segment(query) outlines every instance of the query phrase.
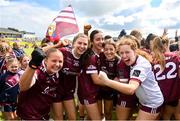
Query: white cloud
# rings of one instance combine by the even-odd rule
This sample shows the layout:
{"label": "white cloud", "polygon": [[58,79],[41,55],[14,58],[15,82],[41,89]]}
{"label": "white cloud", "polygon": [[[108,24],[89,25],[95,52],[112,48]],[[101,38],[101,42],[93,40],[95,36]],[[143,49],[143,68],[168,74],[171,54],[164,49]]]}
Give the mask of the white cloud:
{"label": "white cloud", "polygon": [[9,5],[9,1],[5,0],[0,0],[0,6],[5,6]]}
{"label": "white cloud", "polygon": [[[93,29],[102,29],[107,35],[108,33],[116,37],[123,28],[127,28],[127,32],[133,29],[141,29],[144,35],[146,35],[149,33],[161,34],[164,28],[170,28],[169,31],[170,36],[174,36],[175,29],[179,29],[180,25],[180,17],[178,11],[180,11],[180,0],[162,0],[160,6],[156,7],[152,7],[150,4],[151,0],[90,0],[92,1],[86,0],[76,0],[68,1],[60,0],[61,5],[62,9],[70,3],[72,4],[80,30],[82,33],[83,25],[88,23],[92,24]],[[11,1],[0,0],[0,18],[1,16],[0,25],[2,27],[13,27],[24,30],[29,31],[36,32],[38,36],[43,36],[47,30],[47,26],[51,23],[52,19],[57,15],[59,11],[54,11],[36,4],[37,3],[31,4],[27,4],[27,3]]]}
{"label": "white cloud", "polygon": [[[138,7],[146,5],[150,0],[145,0],[147,1],[141,0],[128,0],[130,1],[124,0],[94,0],[88,1],[90,0],[75,0],[71,1],[71,3],[76,10],[84,15],[87,15],[89,17],[97,17],[102,16],[107,14],[111,14],[118,11],[123,11],[121,10],[127,9],[133,7]],[[69,3],[69,1],[65,1],[64,1],[67,6],[67,2]]]}
{"label": "white cloud", "polygon": [[0,9],[0,15],[1,19],[0,24],[1,27],[12,27],[16,28],[20,30],[30,31],[31,32],[35,32],[37,36],[39,36],[43,37],[45,34],[48,26],[56,15],[57,15],[57,11],[53,11],[47,8],[46,8],[39,6],[33,6],[29,4],[20,2],[8,2],[10,3],[6,6],[2,6]]}
{"label": "white cloud", "polygon": [[103,24],[112,25],[116,24],[117,25],[122,25],[122,26],[126,24],[127,23],[129,23],[133,21],[135,19],[131,16],[127,16],[127,17],[119,15],[121,16],[119,16],[107,15],[103,17],[104,20],[102,21],[104,22],[98,23],[102,25]]}
{"label": "white cloud", "polygon": [[[131,16],[136,17],[140,19],[139,22],[141,26],[141,28],[143,32],[146,36],[149,33],[154,33],[160,35],[162,34],[163,28],[169,28],[169,36],[172,37],[174,36],[175,29],[179,29],[178,26],[176,26],[179,22],[180,18],[177,11],[179,11],[180,9],[177,4],[177,1],[171,1],[171,3],[168,2],[170,1],[165,1],[163,0],[160,6],[156,8],[152,8],[150,5],[150,4],[145,6],[142,11],[131,15]],[[177,27],[172,28],[171,26],[175,26]],[[136,24],[138,24],[137,22]]]}

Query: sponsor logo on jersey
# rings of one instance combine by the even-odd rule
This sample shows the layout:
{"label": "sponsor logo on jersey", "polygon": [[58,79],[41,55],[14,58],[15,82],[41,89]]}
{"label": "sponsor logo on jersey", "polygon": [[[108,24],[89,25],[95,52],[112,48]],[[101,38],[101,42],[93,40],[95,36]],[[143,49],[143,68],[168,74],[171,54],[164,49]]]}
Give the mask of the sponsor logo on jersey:
{"label": "sponsor logo on jersey", "polygon": [[139,77],[139,76],[141,72],[140,70],[134,70],[133,74],[132,75],[132,76]]}
{"label": "sponsor logo on jersey", "polygon": [[114,62],[110,62],[109,65],[109,67],[113,67],[114,66]]}
{"label": "sponsor logo on jersey", "polygon": [[89,70],[93,70],[96,69],[96,66],[92,65],[89,65],[87,69]]}
{"label": "sponsor logo on jersey", "polygon": [[58,88],[54,87],[49,87],[49,86],[45,88],[42,92],[42,94],[48,95],[53,97],[57,97],[56,96],[55,90]]}
{"label": "sponsor logo on jersey", "polygon": [[73,66],[78,67],[79,67],[79,61],[75,61],[74,59],[74,63]]}

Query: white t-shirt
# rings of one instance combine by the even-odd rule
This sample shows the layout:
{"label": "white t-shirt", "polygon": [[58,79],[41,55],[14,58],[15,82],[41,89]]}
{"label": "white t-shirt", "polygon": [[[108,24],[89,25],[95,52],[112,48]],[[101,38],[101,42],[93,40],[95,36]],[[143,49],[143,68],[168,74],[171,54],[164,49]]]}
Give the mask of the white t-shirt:
{"label": "white t-shirt", "polygon": [[155,78],[154,74],[152,70],[152,66],[148,60],[147,60],[143,57],[139,55],[137,58],[136,62],[131,67],[130,75],[130,79],[132,79],[137,81],[141,84],[140,85],[136,90],[135,93],[138,98],[141,105],[152,108],[156,108],[162,105],[162,104],[164,100],[162,93]]}

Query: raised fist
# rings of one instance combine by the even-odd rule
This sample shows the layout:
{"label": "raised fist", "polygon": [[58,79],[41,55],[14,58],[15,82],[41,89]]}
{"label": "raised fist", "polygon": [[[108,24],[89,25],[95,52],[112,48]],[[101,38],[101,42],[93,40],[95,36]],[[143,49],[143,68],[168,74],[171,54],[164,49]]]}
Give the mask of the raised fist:
{"label": "raised fist", "polygon": [[90,24],[85,24],[84,27],[84,33],[88,33],[88,31],[92,28]]}
{"label": "raised fist", "polygon": [[85,24],[84,27],[84,29],[90,30],[92,28],[90,24]]}
{"label": "raised fist", "polygon": [[29,63],[29,66],[34,69],[37,69],[39,65],[40,66],[42,62],[42,61],[45,57],[46,56],[42,49],[40,48],[35,48],[33,52],[31,54],[32,59],[31,60]]}

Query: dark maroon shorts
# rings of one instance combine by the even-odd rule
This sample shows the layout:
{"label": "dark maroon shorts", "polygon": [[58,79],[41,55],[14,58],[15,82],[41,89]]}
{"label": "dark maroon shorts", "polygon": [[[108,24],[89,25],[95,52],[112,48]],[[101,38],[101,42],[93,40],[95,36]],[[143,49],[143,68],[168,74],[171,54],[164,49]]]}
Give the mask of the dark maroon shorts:
{"label": "dark maroon shorts", "polygon": [[159,113],[161,111],[162,105],[156,108],[152,108],[144,106],[140,104],[139,103],[139,108],[144,111],[149,113],[154,114]]}
{"label": "dark maroon shorts", "polygon": [[97,96],[98,100],[103,100],[101,99],[108,100],[113,100],[115,94],[113,93],[116,93],[112,90],[107,91],[106,89],[106,91],[102,90],[101,89],[98,93],[98,98]]}
{"label": "dark maroon shorts", "polygon": [[64,94],[60,94],[59,92],[55,100],[53,101],[56,102],[60,102],[68,100],[70,100],[74,99],[74,92],[64,92]]}
{"label": "dark maroon shorts", "polygon": [[80,103],[84,105],[92,104],[97,102],[98,101],[97,96],[97,95],[92,96],[92,95],[88,96],[81,98],[83,97],[78,96],[79,98]]}
{"label": "dark maroon shorts", "polygon": [[127,95],[120,93],[118,93],[117,98],[117,105],[124,107],[131,108],[133,108],[137,106],[138,102],[138,100],[136,96],[134,95]]}

